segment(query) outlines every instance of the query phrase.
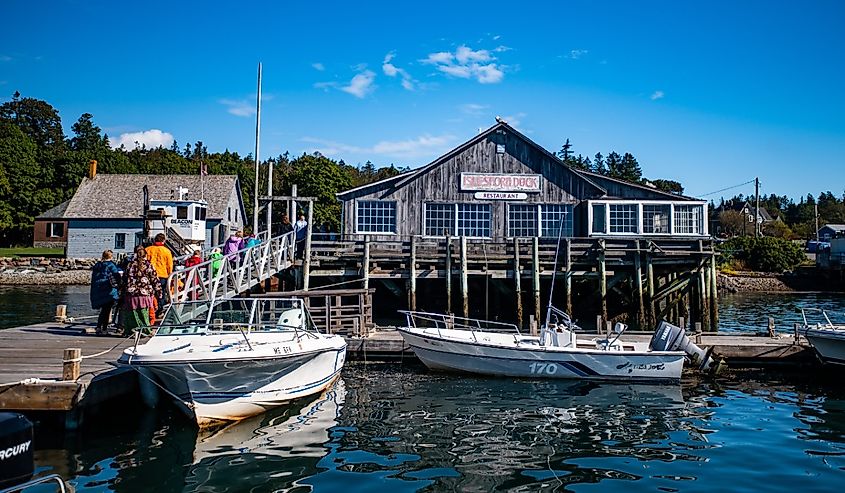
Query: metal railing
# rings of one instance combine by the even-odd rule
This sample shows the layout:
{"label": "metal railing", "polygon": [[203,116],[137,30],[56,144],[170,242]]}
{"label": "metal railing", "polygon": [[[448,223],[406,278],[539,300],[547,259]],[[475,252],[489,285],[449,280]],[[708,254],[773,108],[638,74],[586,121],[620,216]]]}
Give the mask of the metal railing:
{"label": "metal railing", "polygon": [[24,483],[4,489],[0,490],[0,493],[18,493],[30,488],[36,486],[51,482],[55,482],[58,486],[58,490],[62,493],[69,491],[64,481],[60,475],[56,474],[50,474],[45,476],[32,479]]}
{"label": "metal railing", "polygon": [[171,297],[171,303],[177,303],[190,301],[211,302],[220,299],[231,298],[250,289],[293,265],[295,242],[294,232],[291,232],[262,241],[256,245],[241,250],[218,259],[208,259],[197,265],[176,270],[169,276],[167,284]]}
{"label": "metal railing", "polygon": [[[840,329],[845,330],[845,324],[836,324],[832,322],[828,314],[831,313],[839,314],[841,318],[845,314],[833,311],[815,308],[800,308],[805,328],[821,328]],[[826,323],[817,322],[813,324],[808,321],[807,312],[811,312],[820,313]]]}
{"label": "metal railing", "polygon": [[509,323],[461,317],[447,314],[400,310],[398,312],[405,315],[407,320],[407,326],[411,328],[431,328],[437,330],[438,336],[443,337],[441,330],[462,330],[471,332],[474,341],[478,342],[477,333],[479,332],[513,334],[514,338],[517,343],[522,335],[517,325]]}

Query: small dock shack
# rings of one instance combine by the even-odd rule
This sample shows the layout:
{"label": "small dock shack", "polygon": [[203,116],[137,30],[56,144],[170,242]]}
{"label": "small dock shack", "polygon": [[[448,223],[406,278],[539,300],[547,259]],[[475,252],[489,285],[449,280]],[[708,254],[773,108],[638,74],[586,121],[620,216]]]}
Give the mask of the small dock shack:
{"label": "small dock shack", "polygon": [[707,202],[572,168],[502,120],[431,163],[416,170],[337,194],[342,204],[342,232],[338,238],[315,235],[305,272],[310,288],[358,281],[364,289],[374,288],[374,319],[380,324],[391,323],[397,309],[444,311],[478,318],[507,320],[525,327],[541,322],[555,276],[554,303],[587,325],[586,320],[620,320],[642,329],[652,329],[660,319],[701,323],[704,330],[716,330],[719,321],[716,300],[715,252],[707,228]]}

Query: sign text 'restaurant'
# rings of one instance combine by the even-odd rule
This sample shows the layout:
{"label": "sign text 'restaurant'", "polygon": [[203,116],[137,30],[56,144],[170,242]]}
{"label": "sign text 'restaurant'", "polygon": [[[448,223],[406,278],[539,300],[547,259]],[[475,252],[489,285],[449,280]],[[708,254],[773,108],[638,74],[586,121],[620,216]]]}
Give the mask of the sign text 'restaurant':
{"label": "sign text 'restaurant'", "polygon": [[539,192],[541,188],[541,175],[537,174],[498,174],[476,173],[461,173],[460,177],[461,181],[461,189],[465,191],[506,191],[529,192]]}

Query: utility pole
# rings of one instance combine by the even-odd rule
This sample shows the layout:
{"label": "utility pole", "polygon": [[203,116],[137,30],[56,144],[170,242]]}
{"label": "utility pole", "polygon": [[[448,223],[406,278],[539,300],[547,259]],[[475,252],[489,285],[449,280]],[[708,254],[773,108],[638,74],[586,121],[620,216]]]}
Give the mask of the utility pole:
{"label": "utility pole", "polygon": [[253,231],[256,235],[258,233],[259,187],[258,189],[259,177],[259,160],[260,138],[260,118],[262,65],[259,61],[258,68],[256,114],[256,126],[255,149],[255,153],[254,157],[255,163],[254,203],[253,224]]}
{"label": "utility pole", "polygon": [[755,219],[755,237],[760,237],[760,207],[759,184],[759,178],[755,176],[755,194],[756,198]]}

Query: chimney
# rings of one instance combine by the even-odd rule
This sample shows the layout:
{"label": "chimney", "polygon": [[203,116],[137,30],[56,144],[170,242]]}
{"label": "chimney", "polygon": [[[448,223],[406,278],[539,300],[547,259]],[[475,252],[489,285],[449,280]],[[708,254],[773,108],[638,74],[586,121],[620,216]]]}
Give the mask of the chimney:
{"label": "chimney", "polygon": [[89,163],[89,169],[88,178],[93,180],[96,175],[97,171],[97,160],[90,160]]}

